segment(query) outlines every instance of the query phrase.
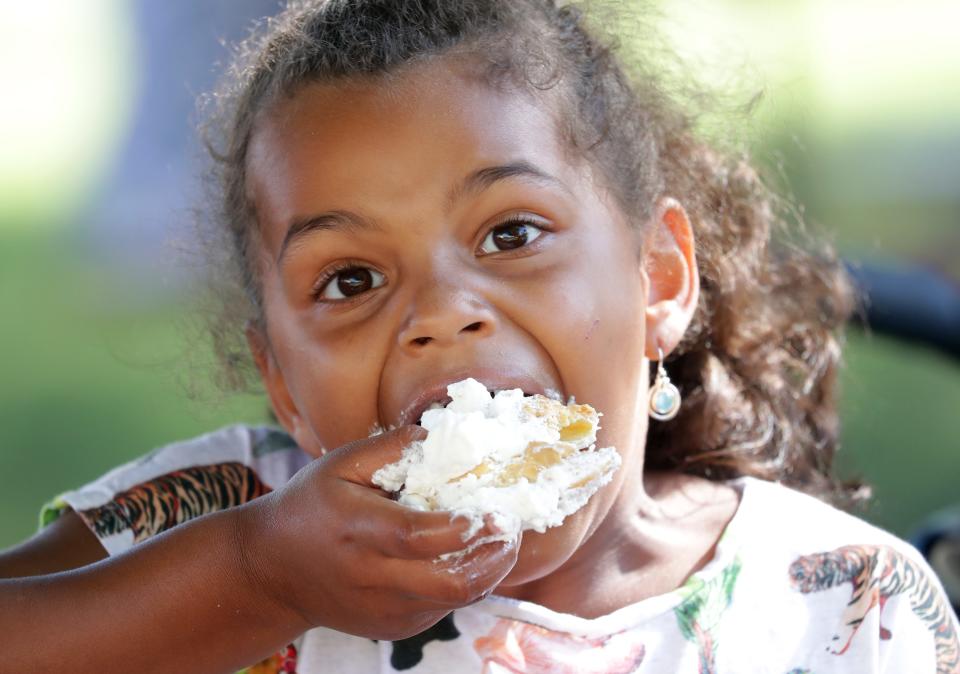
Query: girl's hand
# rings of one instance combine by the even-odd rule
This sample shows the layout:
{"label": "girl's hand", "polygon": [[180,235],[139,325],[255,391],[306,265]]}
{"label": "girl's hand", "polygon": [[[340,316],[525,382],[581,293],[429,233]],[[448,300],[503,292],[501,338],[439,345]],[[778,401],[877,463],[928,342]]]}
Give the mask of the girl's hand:
{"label": "girl's hand", "polygon": [[[267,597],[303,618],[304,630],[317,625],[374,639],[395,640],[411,636],[434,624],[451,611],[486,597],[515,565],[520,542],[483,544],[469,553],[447,561],[438,561],[440,555],[464,550],[470,544],[462,539],[469,526],[464,517],[452,520],[449,512],[421,512],[397,504],[371,482],[371,475],[382,466],[400,459],[402,448],[427,435],[421,427],[409,426],[343,446],[306,466],[286,486],[241,508],[238,530],[238,553],[247,576]],[[496,533],[485,526],[474,539]]]}

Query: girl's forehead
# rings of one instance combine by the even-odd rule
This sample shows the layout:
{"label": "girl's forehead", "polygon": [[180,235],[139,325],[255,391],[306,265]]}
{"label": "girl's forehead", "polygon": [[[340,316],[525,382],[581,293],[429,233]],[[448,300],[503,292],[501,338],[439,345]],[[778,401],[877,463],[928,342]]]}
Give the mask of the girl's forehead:
{"label": "girl's forehead", "polygon": [[560,142],[551,105],[523,92],[493,88],[449,66],[429,65],[388,79],[340,84],[312,84],[274,105],[263,114],[251,141],[247,167],[248,187],[269,247],[275,250],[278,227],[303,214],[333,209],[368,210],[381,214],[407,204],[445,201],[462,178],[484,167],[523,163],[552,178],[572,193],[583,187],[584,169],[580,162],[574,162]]}

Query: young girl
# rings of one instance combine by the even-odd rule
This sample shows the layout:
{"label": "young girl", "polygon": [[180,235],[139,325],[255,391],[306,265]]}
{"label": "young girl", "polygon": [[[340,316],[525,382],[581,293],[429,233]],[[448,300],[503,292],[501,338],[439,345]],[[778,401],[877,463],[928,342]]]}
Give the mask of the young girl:
{"label": "young girl", "polygon": [[[810,496],[839,499],[846,493],[829,475],[837,436],[833,389],[839,353],[836,333],[851,309],[850,292],[834,259],[788,244],[781,208],[749,166],[698,141],[693,122],[638,63],[629,71],[576,8],[549,0],[315,0],[294,4],[248,41],[218,102],[225,135],[211,142],[223,189],[219,220],[233,252],[240,294],[224,291],[224,317],[235,319],[283,430],[235,427],[164,448],[54,502],[38,537],[3,555],[0,612],[4,671],[175,672],[251,672],[900,672],[960,672],[957,624],[924,560],[906,544]],[[624,462],[612,481],[560,527],[478,547],[459,559],[440,556],[466,548],[464,520],[403,508],[371,484],[371,475],[425,433],[411,423],[454,382],[470,375],[494,389],[553,390],[591,404],[604,414],[599,444],[616,446]],[[676,419],[649,420],[651,391],[655,368],[657,392],[668,375],[684,398]],[[217,331],[225,361],[242,366],[221,321]]]}

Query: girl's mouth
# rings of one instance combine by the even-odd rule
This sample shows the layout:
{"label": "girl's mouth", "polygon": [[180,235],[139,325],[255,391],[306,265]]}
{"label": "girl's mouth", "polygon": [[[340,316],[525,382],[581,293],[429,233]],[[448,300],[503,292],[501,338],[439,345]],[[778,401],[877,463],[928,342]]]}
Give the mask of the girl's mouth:
{"label": "girl's mouth", "polygon": [[555,386],[546,386],[530,378],[524,377],[515,378],[503,376],[473,374],[468,373],[446,378],[422,388],[419,393],[391,420],[388,428],[411,424],[418,424],[425,411],[433,407],[444,407],[452,400],[447,393],[447,386],[472,376],[486,386],[490,392],[491,397],[502,390],[520,389],[525,396],[540,394],[559,399],[561,395]]}
{"label": "girl's mouth", "polygon": [[431,402],[424,409],[413,415],[416,420],[415,424],[420,425],[422,416],[425,411],[433,409],[441,409],[451,402],[450,396],[444,396],[442,399]]}

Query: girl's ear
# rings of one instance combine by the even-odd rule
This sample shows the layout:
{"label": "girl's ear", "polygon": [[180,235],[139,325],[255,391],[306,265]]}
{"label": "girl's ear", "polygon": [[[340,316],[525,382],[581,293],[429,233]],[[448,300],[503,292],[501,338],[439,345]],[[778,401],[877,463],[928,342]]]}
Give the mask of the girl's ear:
{"label": "girl's ear", "polygon": [[267,338],[262,329],[249,321],[245,328],[247,341],[277,419],[284,428],[297,442],[300,447],[307,450],[309,441],[305,427],[286,385],[283,374],[274,357]]}
{"label": "girl's ear", "polygon": [[662,349],[664,356],[670,353],[680,341],[693,316],[699,298],[699,279],[692,228],[683,206],[673,198],[663,197],[656,204],[654,216],[648,225],[644,240],[643,270],[647,281],[646,331],[645,354],[648,359],[659,360],[658,349]]}

